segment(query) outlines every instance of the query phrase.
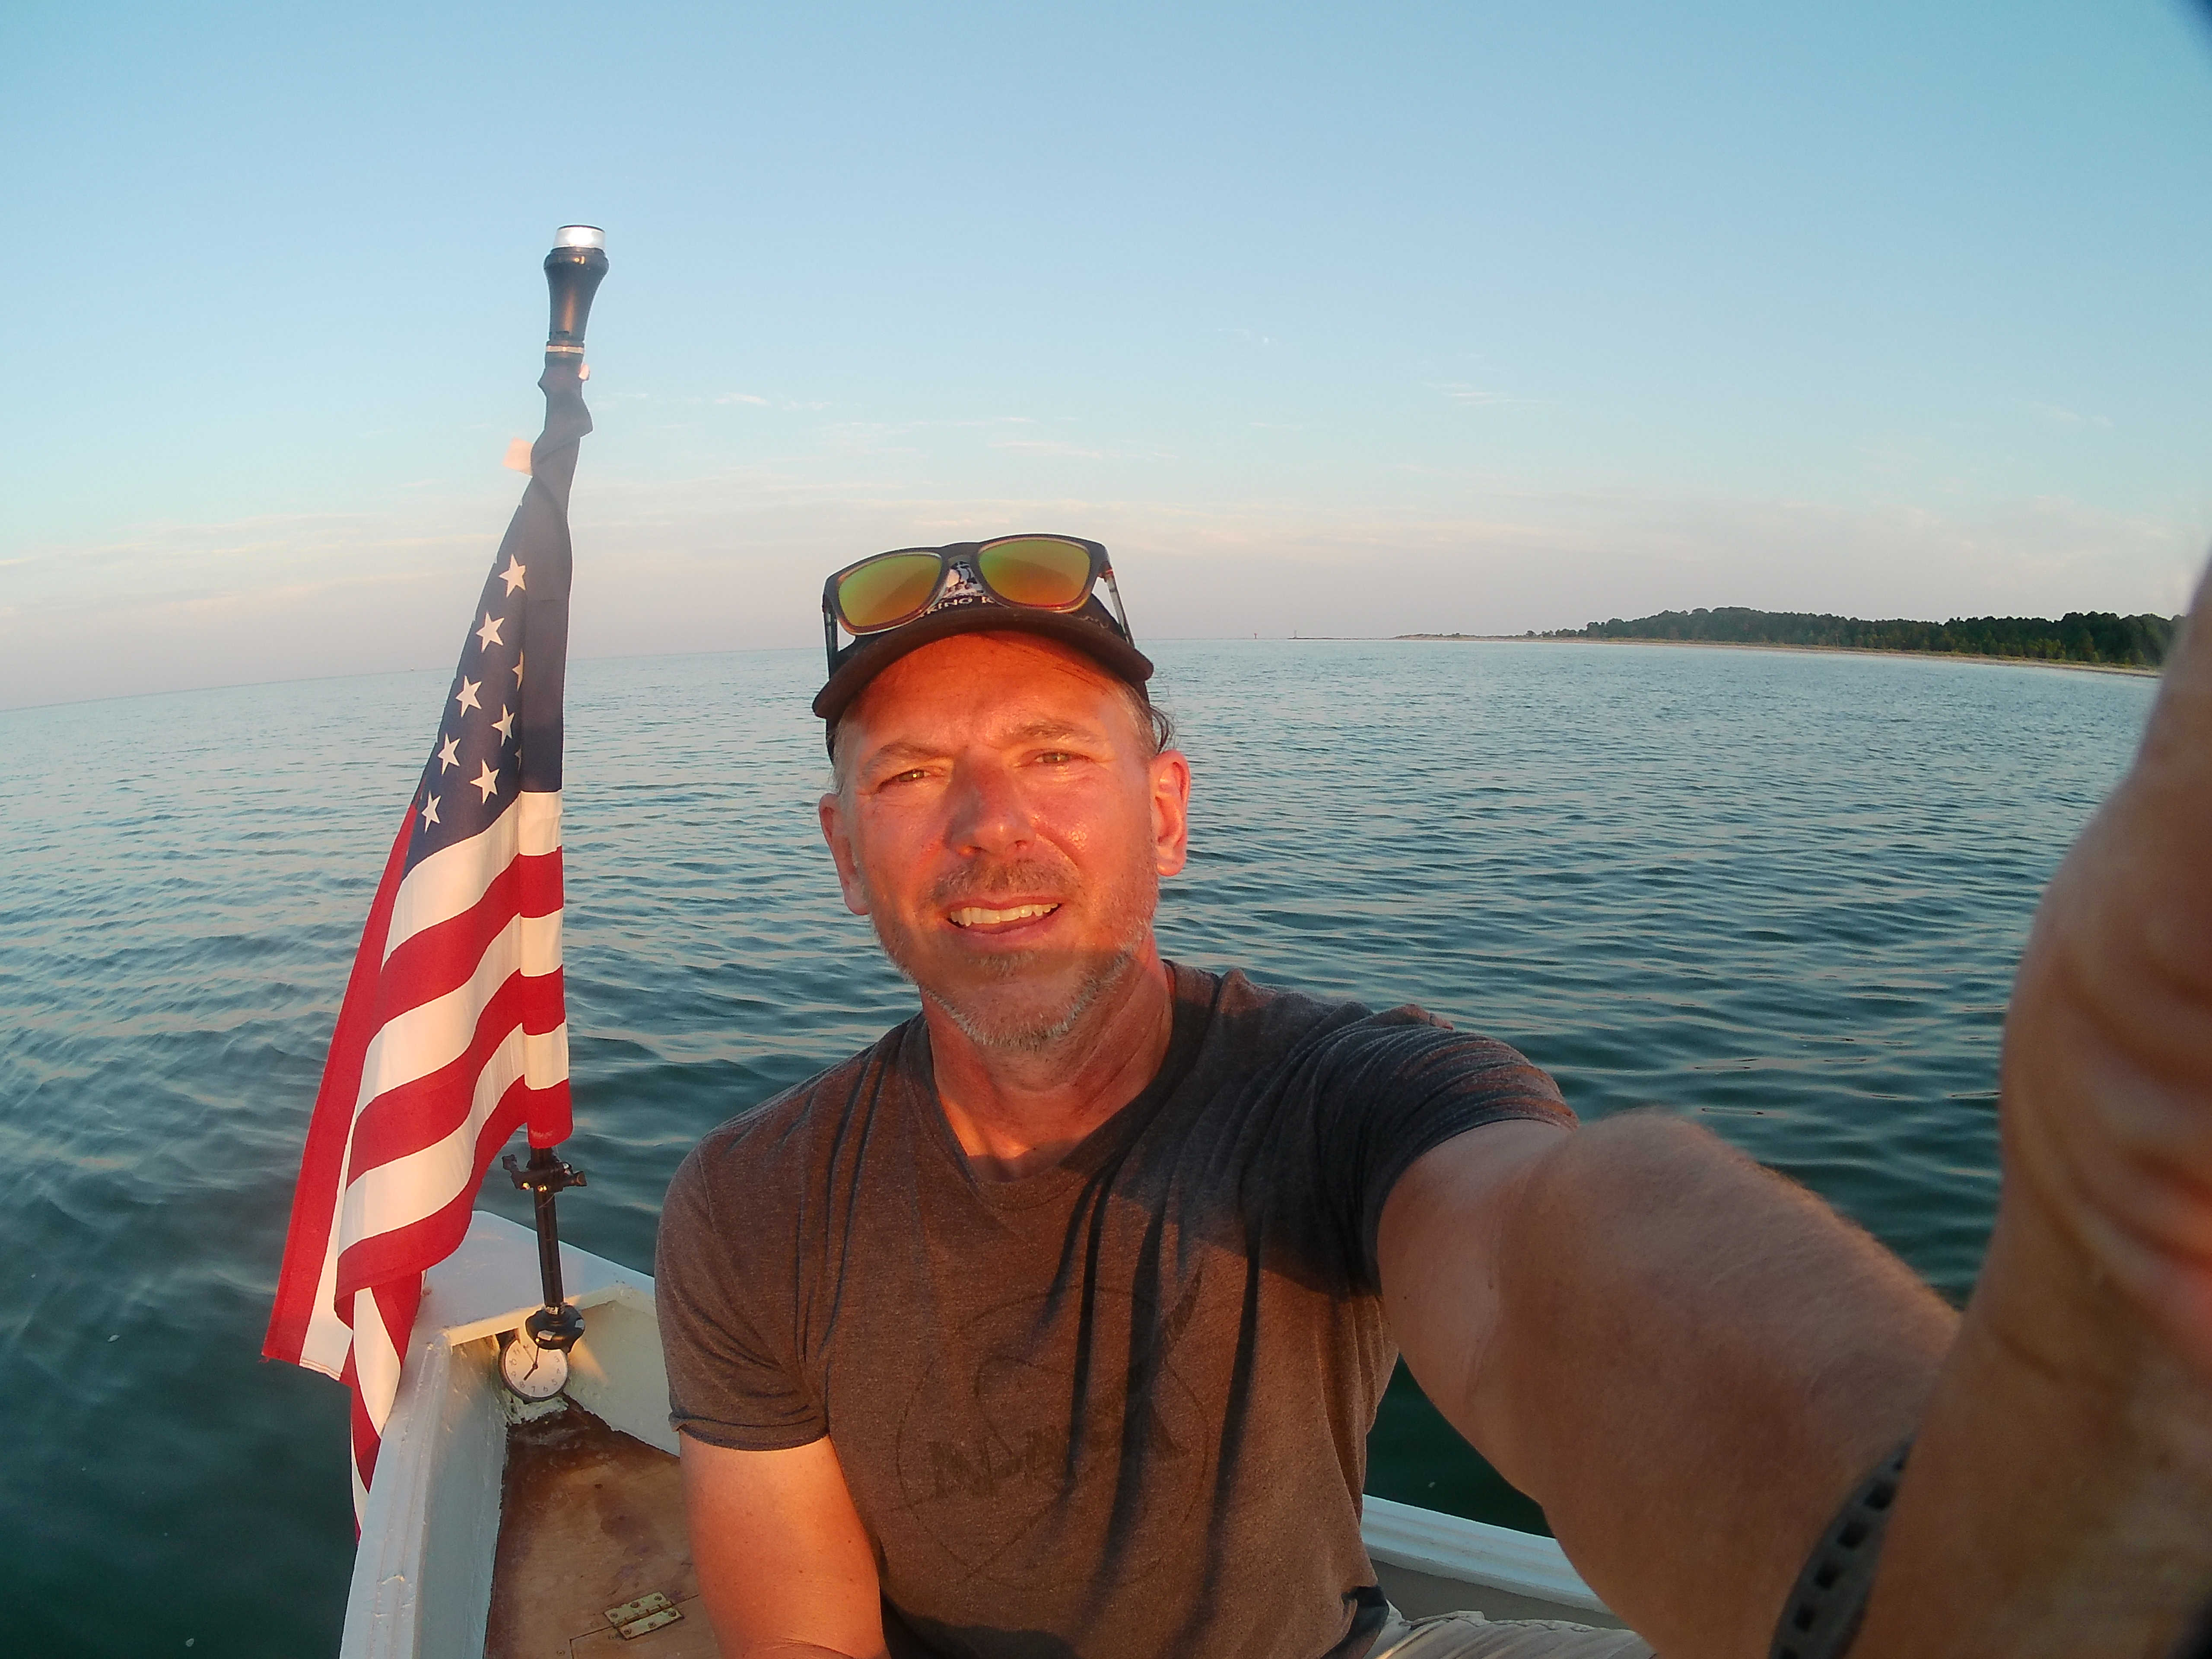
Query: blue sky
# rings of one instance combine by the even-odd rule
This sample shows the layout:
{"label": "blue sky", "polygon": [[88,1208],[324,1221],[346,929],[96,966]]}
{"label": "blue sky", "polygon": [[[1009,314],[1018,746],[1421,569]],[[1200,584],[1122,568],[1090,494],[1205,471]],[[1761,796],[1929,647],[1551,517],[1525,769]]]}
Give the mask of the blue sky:
{"label": "blue sky", "polygon": [[500,465],[509,439],[537,430],[543,252],[564,221],[605,224],[614,264],[591,329],[594,415],[575,491],[580,654],[808,644],[823,571],[876,548],[1014,528],[1067,529],[1109,542],[1140,636],[1522,630],[1668,606],[1734,603],[1886,616],[2179,608],[2211,533],[2211,46],[2176,0],[1979,3],[1055,7],[112,8],[16,2],[0,15],[0,204],[13,227],[0,459],[0,702],[445,664],[520,482]]}

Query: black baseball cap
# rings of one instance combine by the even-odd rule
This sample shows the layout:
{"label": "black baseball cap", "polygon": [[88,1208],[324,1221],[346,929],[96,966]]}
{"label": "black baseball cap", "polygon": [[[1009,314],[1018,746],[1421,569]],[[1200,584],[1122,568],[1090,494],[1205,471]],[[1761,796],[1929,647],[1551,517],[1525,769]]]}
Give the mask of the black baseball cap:
{"label": "black baseball cap", "polygon": [[[837,721],[871,681],[886,667],[919,647],[962,633],[1014,630],[1037,635],[1077,648],[1144,695],[1154,665],[1132,642],[1103,545],[1077,538],[1006,537],[881,554],[833,574],[824,585],[823,611],[828,677],[811,707],[825,722],[831,748]],[[841,623],[849,630],[840,600],[841,584],[864,568],[897,559],[927,574],[923,556],[935,556],[942,566],[926,604],[907,620],[859,634],[845,645],[838,643]],[[994,586],[988,574],[1001,555],[1041,543],[1088,551],[1092,569],[1079,602],[1065,608],[1020,602],[1000,591],[1018,585],[1004,577]],[[1110,608],[1094,590],[1101,575],[1115,603]]]}

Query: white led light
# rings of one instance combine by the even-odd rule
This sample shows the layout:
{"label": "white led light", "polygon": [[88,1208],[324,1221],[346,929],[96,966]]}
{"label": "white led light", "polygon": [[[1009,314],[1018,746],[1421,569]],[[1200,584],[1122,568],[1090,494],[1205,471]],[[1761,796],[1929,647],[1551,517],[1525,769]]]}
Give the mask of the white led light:
{"label": "white led light", "polygon": [[556,234],[556,246],[560,247],[593,249],[604,249],[605,243],[605,232],[599,227],[586,225],[571,225],[562,227]]}

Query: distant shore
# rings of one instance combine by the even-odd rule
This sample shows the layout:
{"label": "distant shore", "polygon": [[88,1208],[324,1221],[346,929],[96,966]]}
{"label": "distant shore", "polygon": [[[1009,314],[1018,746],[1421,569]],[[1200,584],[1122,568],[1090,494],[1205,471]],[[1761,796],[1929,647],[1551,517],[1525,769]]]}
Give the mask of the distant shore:
{"label": "distant shore", "polygon": [[2013,657],[1961,653],[1759,642],[1560,636],[1490,635],[1420,633],[1392,636],[1395,642],[1480,642],[1577,647],[1650,646],[1674,648],[1794,653],[1803,654],[1843,654],[2029,666],[2153,678],[2160,677],[2157,668],[2039,658]]}

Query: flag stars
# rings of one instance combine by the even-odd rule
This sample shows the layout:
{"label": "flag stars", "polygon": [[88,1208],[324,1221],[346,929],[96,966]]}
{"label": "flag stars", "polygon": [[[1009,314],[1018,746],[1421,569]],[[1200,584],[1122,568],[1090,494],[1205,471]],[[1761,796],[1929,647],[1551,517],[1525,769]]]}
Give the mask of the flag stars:
{"label": "flag stars", "polygon": [[488,801],[497,790],[498,783],[497,773],[486,763],[482,764],[479,777],[469,781],[481,791],[480,800]]}
{"label": "flag stars", "polygon": [[509,562],[505,570],[496,573],[506,584],[507,593],[510,596],[518,590],[524,590],[526,570],[511,554]]}
{"label": "flag stars", "polygon": [[458,737],[445,738],[441,744],[437,757],[441,773],[458,764],[457,749],[459,740]]}
{"label": "flag stars", "polygon": [[524,671],[524,653],[518,652],[518,659],[513,671],[518,688],[523,681]]}
{"label": "flag stars", "polygon": [[421,811],[423,829],[427,830],[429,827],[441,822],[438,813],[440,798],[430,794],[427,799],[427,803]]}
{"label": "flag stars", "polygon": [[494,723],[495,729],[499,732],[503,741],[512,740],[513,735],[512,726],[515,717],[512,711],[503,704],[501,718]]}
{"label": "flag stars", "polygon": [[487,648],[494,645],[504,645],[500,632],[505,618],[493,618],[487,611],[484,614],[483,624],[475,633],[480,642],[480,648]]}
{"label": "flag stars", "polygon": [[481,705],[477,699],[477,693],[481,686],[481,681],[471,681],[463,676],[460,690],[457,694],[454,700],[464,713],[471,708],[481,709]]}

